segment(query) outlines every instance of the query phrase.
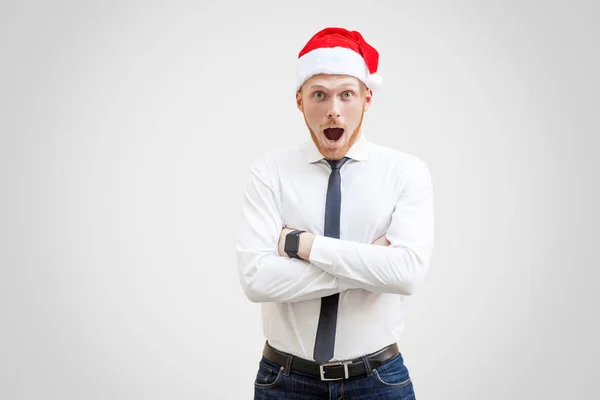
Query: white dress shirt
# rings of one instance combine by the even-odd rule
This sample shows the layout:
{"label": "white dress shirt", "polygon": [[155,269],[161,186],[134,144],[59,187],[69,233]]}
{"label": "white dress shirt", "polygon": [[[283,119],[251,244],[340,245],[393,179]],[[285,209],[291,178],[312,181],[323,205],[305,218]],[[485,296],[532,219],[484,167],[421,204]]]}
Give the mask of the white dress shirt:
{"label": "white dress shirt", "polygon": [[[257,158],[252,164],[242,206],[242,220],[236,247],[240,282],[249,300],[262,303],[264,337],[274,348],[313,361],[313,350],[322,297],[340,292],[334,360],[346,360],[370,353],[398,341],[404,328],[403,296],[412,294],[428,270],[434,242],[433,196],[431,176],[427,164],[416,156],[369,142],[363,133],[346,155],[349,159],[341,169],[341,194],[340,239],[323,236],[326,195],[331,168],[310,139],[301,145],[270,151]],[[278,256],[278,242],[283,227],[304,230],[316,234],[309,261]],[[384,234],[392,245],[386,246],[370,244]]]}

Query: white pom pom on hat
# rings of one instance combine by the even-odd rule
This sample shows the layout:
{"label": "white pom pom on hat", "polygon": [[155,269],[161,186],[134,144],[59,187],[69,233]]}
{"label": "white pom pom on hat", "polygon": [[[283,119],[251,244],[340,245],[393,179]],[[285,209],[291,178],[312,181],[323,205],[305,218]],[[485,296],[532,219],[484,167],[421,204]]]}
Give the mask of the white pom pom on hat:
{"label": "white pom pom on hat", "polygon": [[298,55],[296,83],[296,90],[299,90],[306,80],[317,74],[336,74],[354,76],[362,82],[370,89],[375,90],[381,88],[383,84],[382,78],[378,73],[379,54],[376,49],[366,42],[359,32],[336,27],[328,27],[316,33],[306,44]]}

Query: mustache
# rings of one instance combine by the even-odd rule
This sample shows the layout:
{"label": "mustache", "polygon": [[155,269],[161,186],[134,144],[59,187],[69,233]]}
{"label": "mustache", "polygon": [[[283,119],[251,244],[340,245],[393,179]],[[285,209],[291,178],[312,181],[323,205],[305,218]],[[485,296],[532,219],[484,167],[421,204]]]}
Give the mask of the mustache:
{"label": "mustache", "polygon": [[325,123],[320,125],[319,128],[322,132],[325,128],[332,126],[335,126],[341,128],[343,128],[345,130],[347,129],[346,125],[342,123],[342,122],[335,118],[331,118]]}

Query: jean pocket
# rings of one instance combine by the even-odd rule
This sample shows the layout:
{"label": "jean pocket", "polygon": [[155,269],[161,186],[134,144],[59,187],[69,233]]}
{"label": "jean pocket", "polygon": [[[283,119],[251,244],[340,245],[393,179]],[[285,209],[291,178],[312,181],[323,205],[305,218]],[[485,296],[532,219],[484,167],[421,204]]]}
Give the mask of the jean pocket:
{"label": "jean pocket", "polygon": [[256,376],[254,384],[256,388],[265,389],[271,388],[275,387],[282,377],[283,373],[284,367],[280,367],[262,360],[259,363],[259,367]]}
{"label": "jean pocket", "polygon": [[402,388],[408,386],[412,382],[410,377],[405,376],[400,374],[388,374],[382,377],[375,369],[373,375],[376,381],[380,384],[386,387]]}
{"label": "jean pocket", "polygon": [[411,384],[411,380],[408,370],[399,357],[395,357],[393,360],[378,368],[373,370],[374,379],[380,384],[386,387],[402,388]]}

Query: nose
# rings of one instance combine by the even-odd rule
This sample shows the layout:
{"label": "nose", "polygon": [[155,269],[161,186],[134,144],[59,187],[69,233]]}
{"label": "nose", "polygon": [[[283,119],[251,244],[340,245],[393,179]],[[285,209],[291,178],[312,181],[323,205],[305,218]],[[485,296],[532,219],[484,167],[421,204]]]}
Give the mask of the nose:
{"label": "nose", "polygon": [[330,103],[328,109],[328,118],[340,118],[341,114],[340,110],[340,106],[339,102],[335,99],[333,99]]}

